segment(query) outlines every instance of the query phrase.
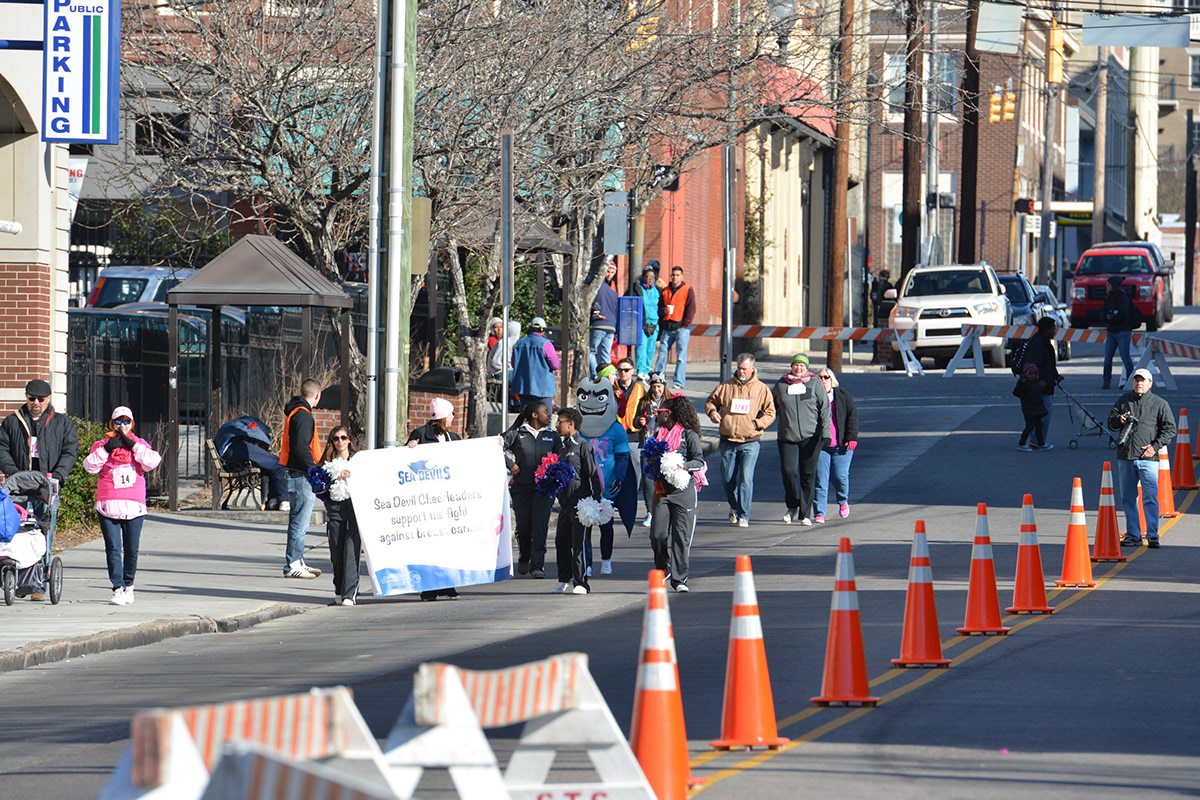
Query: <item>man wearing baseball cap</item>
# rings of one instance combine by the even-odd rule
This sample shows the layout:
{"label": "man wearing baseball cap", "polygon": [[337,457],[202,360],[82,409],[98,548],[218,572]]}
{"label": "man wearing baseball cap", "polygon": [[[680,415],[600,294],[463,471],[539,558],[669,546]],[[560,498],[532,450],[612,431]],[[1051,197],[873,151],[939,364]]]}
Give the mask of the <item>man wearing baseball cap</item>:
{"label": "man wearing baseball cap", "polygon": [[1125,514],[1126,532],[1120,543],[1124,546],[1139,546],[1142,542],[1138,509],[1138,481],[1142,487],[1142,502],[1145,514],[1147,547],[1159,548],[1158,527],[1159,518],[1158,491],[1159,450],[1167,445],[1177,432],[1171,409],[1166,401],[1152,392],[1152,376],[1147,369],[1137,369],[1132,376],[1133,390],[1121,395],[1108,416],[1108,428],[1118,432],[1117,463],[1121,503]]}
{"label": "man wearing baseball cap", "polygon": [[545,336],[546,323],[542,317],[536,317],[530,322],[529,333],[512,345],[511,365],[513,369],[510,392],[519,395],[522,409],[530,402],[539,401],[545,402],[548,409],[552,409],[555,392],[555,373],[562,365],[553,344]]}
{"label": "man wearing baseball cap", "polygon": [[44,379],[29,380],[25,388],[26,403],[0,423],[0,470],[6,477],[20,471],[31,470],[52,475],[63,485],[80,454],[75,423],[64,414],[59,413],[50,403],[51,387]]}

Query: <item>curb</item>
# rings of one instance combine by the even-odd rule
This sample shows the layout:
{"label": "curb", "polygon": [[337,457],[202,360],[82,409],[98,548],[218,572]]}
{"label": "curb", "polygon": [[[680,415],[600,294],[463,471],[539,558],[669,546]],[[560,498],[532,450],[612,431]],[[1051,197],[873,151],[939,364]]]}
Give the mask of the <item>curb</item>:
{"label": "curb", "polygon": [[218,619],[203,617],[175,620],[157,620],[128,628],[112,630],[76,637],[35,642],[10,651],[0,652],[0,673],[28,668],[43,664],[68,660],[75,657],[115,650],[128,649],[188,635],[244,630],[267,621],[303,613],[305,608],[283,604],[270,604],[254,612]]}

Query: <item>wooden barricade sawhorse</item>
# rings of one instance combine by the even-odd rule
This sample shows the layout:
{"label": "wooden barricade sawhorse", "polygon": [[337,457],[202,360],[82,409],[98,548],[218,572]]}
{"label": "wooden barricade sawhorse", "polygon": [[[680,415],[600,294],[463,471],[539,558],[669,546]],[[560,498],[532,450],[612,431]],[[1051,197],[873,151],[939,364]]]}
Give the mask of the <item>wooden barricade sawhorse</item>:
{"label": "wooden barricade sawhorse", "polygon": [[[907,343],[914,336],[911,331],[901,332],[891,328],[808,327],[765,326],[760,325],[738,325],[731,328],[731,338],[756,338],[805,339],[827,341],[856,341],[871,342],[880,341],[889,342],[899,352],[906,374],[910,376],[924,373],[919,361]],[[690,333],[692,337],[721,335],[723,327],[719,324],[692,325]]]}
{"label": "wooden barricade sawhorse", "polygon": [[[943,373],[943,377],[952,377],[957,370],[973,368],[976,376],[985,375],[980,337],[1003,337],[1007,339],[1025,340],[1037,334],[1036,326],[990,326],[963,324],[963,341]],[[1132,338],[1133,347],[1145,347],[1135,368],[1147,368],[1161,377],[1160,385],[1173,390],[1176,385],[1164,357],[1166,353],[1200,360],[1200,348],[1168,341],[1142,333],[1133,333]],[[1108,336],[1103,330],[1060,328],[1052,339],[1056,341],[1103,344]],[[1123,375],[1122,383],[1129,383],[1132,375]]]}

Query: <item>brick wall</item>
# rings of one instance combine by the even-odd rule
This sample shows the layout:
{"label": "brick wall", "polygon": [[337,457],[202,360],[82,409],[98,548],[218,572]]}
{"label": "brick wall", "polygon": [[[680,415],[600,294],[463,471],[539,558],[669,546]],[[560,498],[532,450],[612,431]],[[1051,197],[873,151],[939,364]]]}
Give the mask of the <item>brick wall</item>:
{"label": "brick wall", "polygon": [[404,434],[402,438],[407,440],[407,434],[426,423],[430,420],[430,404],[433,399],[440,397],[453,403],[455,418],[450,430],[464,438],[467,436],[466,427],[468,411],[469,392],[456,395],[440,393],[427,390],[409,389],[408,408],[409,431]]}
{"label": "brick wall", "polygon": [[[50,269],[46,264],[0,264],[0,351],[5,355],[0,361],[0,413],[6,416],[24,403],[24,386],[32,378],[50,379],[52,339],[51,332],[51,292]],[[58,393],[55,398],[55,407],[63,408],[62,385],[54,387]]]}

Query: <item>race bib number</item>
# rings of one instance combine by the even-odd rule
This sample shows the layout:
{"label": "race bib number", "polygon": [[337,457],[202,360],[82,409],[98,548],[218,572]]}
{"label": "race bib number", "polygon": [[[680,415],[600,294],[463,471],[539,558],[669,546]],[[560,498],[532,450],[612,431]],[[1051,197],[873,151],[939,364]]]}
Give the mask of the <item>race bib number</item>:
{"label": "race bib number", "polygon": [[732,414],[746,414],[750,413],[750,399],[734,399],[731,401],[730,412]]}
{"label": "race bib number", "polygon": [[136,483],[137,475],[132,466],[121,466],[113,469],[112,476],[114,487],[119,489],[132,487]]}
{"label": "race bib number", "polygon": [[38,437],[34,436],[31,439],[31,458],[40,458],[39,448]]}
{"label": "race bib number", "polygon": [[789,384],[787,390],[788,395],[804,395],[807,389],[803,383],[797,383],[795,384]]}

